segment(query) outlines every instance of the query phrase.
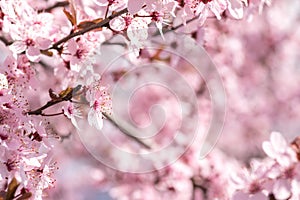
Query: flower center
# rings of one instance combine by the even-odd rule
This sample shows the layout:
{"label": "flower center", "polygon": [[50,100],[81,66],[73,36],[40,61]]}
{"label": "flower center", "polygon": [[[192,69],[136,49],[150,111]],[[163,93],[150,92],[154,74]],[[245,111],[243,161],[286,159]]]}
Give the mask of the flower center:
{"label": "flower center", "polygon": [[206,4],[212,1],[213,0],[201,0],[201,3],[202,1],[205,5]]}
{"label": "flower center", "polygon": [[31,39],[29,38],[25,40],[25,44],[28,46],[34,46],[34,41]]}

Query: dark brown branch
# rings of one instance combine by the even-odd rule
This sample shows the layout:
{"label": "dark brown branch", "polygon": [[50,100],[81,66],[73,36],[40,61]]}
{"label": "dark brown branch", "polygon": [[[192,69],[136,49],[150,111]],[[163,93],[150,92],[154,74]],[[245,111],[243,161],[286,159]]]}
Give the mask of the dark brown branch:
{"label": "dark brown branch", "polygon": [[110,4],[108,4],[106,8],[105,17],[103,18],[107,18],[108,12],[109,12]]}
{"label": "dark brown branch", "polygon": [[199,180],[199,177],[194,177],[190,179],[192,183],[193,187],[192,195],[191,200],[196,200],[196,196],[195,195],[196,189],[198,189],[202,190],[203,194],[204,194],[204,198],[207,199],[207,188],[202,185],[201,184]]}
{"label": "dark brown branch", "polygon": [[9,41],[5,38],[6,37],[1,36],[0,35],[0,40],[7,46],[11,45],[13,43]]}
{"label": "dark brown branch", "polygon": [[[64,101],[71,101],[72,103],[72,98],[77,95],[81,87],[79,84],[77,87],[73,88],[68,88],[60,93],[59,96],[56,97],[52,90],[50,88],[49,92],[51,97],[52,94],[52,100],[48,101],[45,105],[35,110],[27,112],[28,115],[32,115],[51,116],[55,116],[63,114],[63,112],[51,114],[47,114],[43,113],[44,110],[48,108]],[[130,133],[127,129],[120,125],[116,122],[108,115],[105,113],[102,114],[115,126],[122,132],[127,136],[129,137],[144,147],[148,149],[151,149],[151,147],[139,139],[130,134]]]}
{"label": "dark brown branch", "polygon": [[60,45],[77,36],[82,35],[90,31],[107,26],[112,19],[128,12],[127,8],[126,8],[122,10],[113,14],[107,18],[98,23],[94,24],[83,29],[79,31],[75,32],[72,33],[58,41],[52,45],[53,46],[48,49],[59,49],[59,47]]}
{"label": "dark brown branch", "polygon": [[101,44],[103,45],[116,45],[125,47],[126,45],[126,43],[122,42],[106,42],[106,41]]}
{"label": "dark brown branch", "polygon": [[50,12],[54,9],[60,7],[64,7],[69,5],[69,2],[67,1],[60,1],[62,2],[57,2],[53,5],[47,8],[38,10],[38,13],[45,12]]}
{"label": "dark brown branch", "polygon": [[65,113],[63,112],[59,112],[59,113],[45,114],[42,113],[41,116],[45,116],[49,117],[54,116],[62,115]]}
{"label": "dark brown branch", "polygon": [[48,101],[45,105],[40,108],[36,109],[37,110],[27,112],[28,115],[46,115],[42,113],[43,111],[44,110],[61,102],[65,101],[67,100],[61,99],[57,99],[59,100],[54,100]]}
{"label": "dark brown branch", "polygon": [[[46,115],[42,113],[43,111],[44,110],[48,108],[64,101],[71,101],[72,98],[77,95],[77,92],[81,89],[81,85],[79,85],[74,88],[68,88],[60,93],[57,97],[51,97],[51,94],[50,95],[51,98],[53,98],[49,101],[43,106],[33,111],[30,111],[26,113],[29,115]],[[51,93],[52,93],[52,91],[50,88],[49,93]]]}

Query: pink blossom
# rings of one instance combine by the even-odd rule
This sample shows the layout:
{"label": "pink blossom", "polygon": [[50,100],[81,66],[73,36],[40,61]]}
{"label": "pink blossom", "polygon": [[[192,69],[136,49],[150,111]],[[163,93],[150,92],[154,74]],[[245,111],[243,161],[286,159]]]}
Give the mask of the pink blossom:
{"label": "pink blossom", "polygon": [[27,56],[29,60],[35,62],[39,61],[41,53],[40,50],[44,50],[51,46],[51,42],[50,40],[45,38],[39,37],[34,40],[28,37],[29,38],[26,38],[22,41],[17,41],[13,43],[10,47],[10,48],[14,53],[19,54],[25,51]]}
{"label": "pink blossom", "polygon": [[139,54],[140,49],[142,49],[144,44],[144,43],[148,37],[148,26],[151,22],[151,19],[143,18],[144,17],[140,17],[138,18],[134,18],[131,22],[127,29],[127,35],[130,40],[130,45],[129,45],[133,52],[135,56],[138,56]]}
{"label": "pink blossom", "polygon": [[63,112],[66,117],[70,119],[73,125],[78,129],[79,129],[77,122],[75,117],[81,117],[81,113],[79,109],[74,106],[73,103],[69,103],[66,107],[63,107]]}
{"label": "pink blossom", "polygon": [[263,144],[262,146],[265,152],[269,157],[274,159],[280,164],[283,166],[290,166],[291,163],[296,161],[295,152],[288,146],[286,141],[282,135],[278,132],[272,132],[270,138],[270,142],[268,141],[263,142]]}
{"label": "pink blossom", "polygon": [[[15,177],[19,184],[14,199],[24,199],[23,194],[30,191],[33,199],[95,199],[111,197],[117,199],[163,199],[236,200],[281,199],[300,200],[300,146],[297,141],[289,145],[290,139],[299,134],[300,102],[299,54],[300,50],[299,5],[298,1],[244,0],[75,0],[68,1],[0,0],[0,66],[0,200],[6,194],[10,182]],[[169,145],[181,121],[176,100],[164,91],[157,89],[145,89],[131,99],[135,102],[130,107],[133,120],[140,126],[145,126],[152,121],[154,125],[159,125],[163,118],[155,109],[150,117],[146,111],[155,103],[160,103],[166,110],[166,122],[157,135],[147,138],[152,150],[142,149],[138,143],[109,122],[104,128],[105,116],[111,114],[112,102],[106,85],[124,84],[122,76],[145,64],[165,64],[184,78],[195,94],[200,116],[197,137],[175,162],[158,171],[161,163],[170,158],[188,144],[189,131],[174,139],[174,146],[166,153],[162,153],[147,163],[136,163],[114,150],[114,146],[134,154],[155,152],[158,145]],[[209,54],[223,82],[227,96],[227,113],[222,135],[211,153],[199,161],[199,151],[206,142],[202,137],[211,126],[210,121],[214,113],[208,86],[215,81],[210,77],[203,77],[176,55],[168,55],[167,48],[188,55],[186,40],[179,40],[175,30],[194,40]],[[114,145],[110,146],[100,140],[87,138],[87,142],[93,144],[102,155],[113,163],[131,169],[146,165],[153,166],[153,170],[146,174],[122,173],[100,164],[88,153],[75,132],[74,126],[78,128],[77,120],[80,115],[86,116],[90,125],[105,132]],[[163,28],[167,29],[164,43],[152,37],[151,22],[162,33]],[[149,75],[142,70],[133,78],[142,81]],[[103,23],[103,27],[84,32],[85,27],[95,27],[95,22]],[[114,62],[112,51],[124,56],[120,62]],[[176,80],[170,76],[165,76],[171,85],[176,85]],[[145,47],[153,42],[159,47],[149,50]],[[83,85],[75,94],[71,86]],[[81,106],[88,105],[86,110],[77,108],[77,104]],[[128,50],[133,52],[135,57],[128,56]],[[199,63],[206,65],[199,54]],[[57,171],[56,160],[61,168]],[[145,136],[149,132],[140,131]],[[283,134],[276,132],[272,130],[280,130]],[[113,61],[113,68],[108,68]],[[86,129],[88,134],[93,129]],[[176,91],[181,92],[179,85]]]}
{"label": "pink blossom", "polygon": [[87,95],[87,99],[90,103],[90,109],[88,113],[88,121],[91,126],[93,126],[99,130],[101,130],[103,126],[103,117],[104,117],[102,113],[109,114],[110,114],[112,105],[111,99],[109,95],[107,87],[99,85],[98,83],[94,83],[90,88]]}
{"label": "pink blossom", "polygon": [[[3,27],[4,31],[10,35],[14,41],[10,48],[14,54],[19,54],[25,51],[27,56],[29,60],[34,62],[39,61],[41,55],[40,50],[44,50],[51,46],[52,41],[48,38],[47,38],[50,34],[51,27],[50,27],[53,17],[52,15],[46,13],[42,13],[38,14],[26,2],[12,1],[4,3],[6,1],[2,1],[1,7],[4,13],[4,23]],[[21,20],[22,16],[25,19]]]}
{"label": "pink blossom", "polygon": [[124,18],[123,17],[120,17],[116,18],[110,21],[110,26],[113,30],[117,31],[121,31],[125,29],[126,27],[126,22]]}

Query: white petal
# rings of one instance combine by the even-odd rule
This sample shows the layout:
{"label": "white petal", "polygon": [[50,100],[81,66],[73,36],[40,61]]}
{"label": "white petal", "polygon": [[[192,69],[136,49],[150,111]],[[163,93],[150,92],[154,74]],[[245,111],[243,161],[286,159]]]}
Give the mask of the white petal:
{"label": "white petal", "polygon": [[267,141],[265,141],[264,143],[263,141],[262,147],[265,153],[271,158],[276,158],[276,153],[271,143]]}
{"label": "white petal", "polygon": [[102,113],[100,112],[95,111],[94,109],[90,109],[89,113],[88,114],[88,121],[90,125],[95,127],[96,129],[101,130],[103,126],[103,124]]}
{"label": "white petal", "polygon": [[77,130],[80,130],[78,126],[77,122],[74,116],[73,116],[70,118],[73,125],[74,125]]}
{"label": "white petal", "polygon": [[291,195],[291,186],[289,182],[288,181],[288,180],[281,179],[277,181],[276,182],[273,189],[273,194],[275,195],[276,199],[288,199]]}
{"label": "white petal", "polygon": [[238,19],[242,19],[243,15],[243,5],[241,1],[239,0],[232,0],[228,2],[228,10],[231,15],[235,18]]}
{"label": "white petal", "polygon": [[285,139],[281,134],[282,133],[276,132],[272,132],[270,138],[271,143],[273,147],[276,151],[281,153],[285,152],[287,147],[287,143]]}
{"label": "white petal", "polygon": [[10,46],[11,51],[13,51],[13,52],[18,54],[23,52],[25,51],[27,47],[23,41],[17,41],[15,42],[11,45]]}
{"label": "white petal", "polygon": [[100,6],[107,6],[108,5],[108,1],[106,0],[93,0],[94,2],[95,3]]}

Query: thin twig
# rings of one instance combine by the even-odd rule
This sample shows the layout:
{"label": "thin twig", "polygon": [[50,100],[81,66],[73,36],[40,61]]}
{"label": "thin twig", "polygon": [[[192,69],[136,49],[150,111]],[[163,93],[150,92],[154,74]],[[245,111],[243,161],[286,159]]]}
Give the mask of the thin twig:
{"label": "thin twig", "polygon": [[41,116],[48,116],[46,117],[56,116],[64,114],[64,112],[60,112],[60,113],[46,114],[42,113]]}
{"label": "thin twig", "polygon": [[[183,23],[179,25],[178,25],[174,27],[173,27],[166,32],[173,31],[174,31],[184,26],[185,24]],[[200,17],[198,16],[197,16],[193,17],[193,18],[186,21],[186,25],[187,23],[188,24],[194,21]]]}
{"label": "thin twig", "polygon": [[110,4],[108,4],[106,8],[105,17],[103,18],[107,18],[107,17],[109,10]]}
{"label": "thin twig", "polygon": [[43,112],[46,109],[64,101],[71,101],[71,100],[74,96],[78,95],[78,91],[80,90],[81,86],[82,85],[79,85],[74,88],[68,88],[61,92],[64,92],[64,94],[60,94],[59,97],[55,98],[53,98],[49,101],[43,106],[35,110],[27,112],[28,115],[43,115],[42,111]]}
{"label": "thin twig", "polygon": [[119,124],[108,115],[105,113],[102,114],[116,127],[121,131],[127,136],[129,137],[144,147],[148,149],[152,149],[150,148],[152,147],[142,141],[138,138],[134,136],[131,134],[130,133],[126,128]]}
{"label": "thin twig", "polygon": [[[183,23],[180,24],[174,27],[169,28],[165,27],[163,27],[163,31],[162,29],[163,34],[167,33],[171,31],[174,31],[186,25],[187,24],[188,24],[194,21],[200,17],[198,16],[196,16],[192,18],[188,20],[187,20],[185,24]],[[152,36],[155,36],[160,35],[160,32],[158,31]]]}
{"label": "thin twig", "polygon": [[38,13],[45,12],[50,12],[54,9],[60,7],[64,7],[69,5],[69,2],[67,1],[60,1],[62,2],[57,2],[53,5],[47,8],[38,10]]}
{"label": "thin twig", "polygon": [[65,101],[67,101],[63,99],[59,99],[57,100],[53,100],[49,101],[43,106],[42,107],[32,111],[27,112],[28,115],[45,115],[42,113],[43,111],[44,110],[61,102]]}
{"label": "thin twig", "polygon": [[105,42],[107,41],[104,42],[100,45],[109,45],[107,46],[112,45],[116,45],[125,47],[126,45],[126,43],[122,42]]}

